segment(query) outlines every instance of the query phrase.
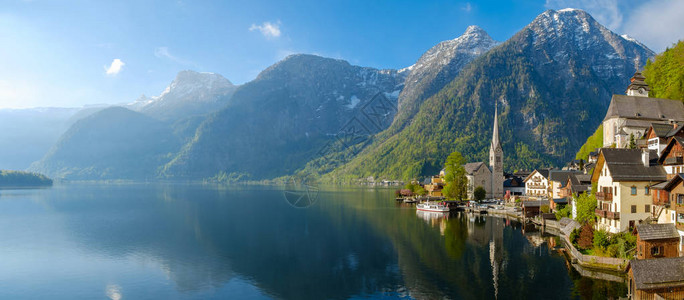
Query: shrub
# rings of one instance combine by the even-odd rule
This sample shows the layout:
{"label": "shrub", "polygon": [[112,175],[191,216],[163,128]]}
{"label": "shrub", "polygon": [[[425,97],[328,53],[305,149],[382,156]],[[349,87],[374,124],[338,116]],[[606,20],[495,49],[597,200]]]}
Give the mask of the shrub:
{"label": "shrub", "polygon": [[549,205],[543,205],[540,207],[540,211],[543,213],[549,213],[550,209]]}
{"label": "shrub", "polygon": [[563,207],[555,212],[555,215],[557,220],[561,220],[564,217],[568,217],[568,219],[571,215],[571,209],[570,205],[564,205]]}
{"label": "shrub", "polygon": [[593,245],[594,233],[593,225],[591,223],[587,223],[581,227],[580,236],[579,235],[578,245],[580,249],[591,249]]}
{"label": "shrub", "polygon": [[569,238],[570,242],[577,247],[577,241],[579,237],[580,233],[580,228],[576,228],[570,233]]}
{"label": "shrub", "polygon": [[594,230],[593,242],[593,246],[595,249],[599,249],[604,252],[605,252],[610,244],[611,244],[610,241],[608,232],[604,230],[596,230],[595,232]]}

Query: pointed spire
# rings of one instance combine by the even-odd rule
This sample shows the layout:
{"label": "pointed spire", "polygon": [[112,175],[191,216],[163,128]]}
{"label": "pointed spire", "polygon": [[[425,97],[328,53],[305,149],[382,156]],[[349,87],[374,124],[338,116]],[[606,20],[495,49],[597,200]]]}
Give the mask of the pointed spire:
{"label": "pointed spire", "polygon": [[495,102],[495,113],[493,127],[493,131],[491,147],[492,149],[496,149],[499,145],[500,144],[499,140],[498,123],[498,104],[499,103]]}

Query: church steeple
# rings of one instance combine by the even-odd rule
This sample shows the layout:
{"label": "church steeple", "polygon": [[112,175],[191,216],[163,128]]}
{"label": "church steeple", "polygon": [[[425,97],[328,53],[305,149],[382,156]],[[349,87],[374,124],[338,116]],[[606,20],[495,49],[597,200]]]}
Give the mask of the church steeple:
{"label": "church steeple", "polygon": [[498,123],[498,106],[495,101],[495,112],[493,124],[493,130],[492,139],[490,147],[490,167],[492,174],[490,191],[492,197],[499,199],[503,198],[503,183],[504,179],[503,168],[503,151],[500,142]]}
{"label": "church steeple", "polygon": [[496,102],[495,104],[495,113],[494,117],[493,130],[492,141],[490,147],[493,149],[500,147],[499,133],[498,130],[498,106]]}

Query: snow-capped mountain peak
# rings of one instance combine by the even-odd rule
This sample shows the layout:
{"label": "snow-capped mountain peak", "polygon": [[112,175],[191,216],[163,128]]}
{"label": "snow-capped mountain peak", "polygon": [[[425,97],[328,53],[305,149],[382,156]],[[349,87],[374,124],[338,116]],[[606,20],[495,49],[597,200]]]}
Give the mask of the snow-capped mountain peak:
{"label": "snow-capped mountain peak", "polygon": [[185,70],[178,73],[176,77],[166,89],[158,96],[147,97],[144,94],[132,103],[128,105],[129,108],[163,118],[175,117],[182,113],[183,108],[188,109],[187,113],[204,113],[205,109],[199,107],[210,107],[214,108],[216,102],[225,100],[226,96],[230,97],[236,88],[230,81],[219,74],[206,72],[197,72],[189,70]]}

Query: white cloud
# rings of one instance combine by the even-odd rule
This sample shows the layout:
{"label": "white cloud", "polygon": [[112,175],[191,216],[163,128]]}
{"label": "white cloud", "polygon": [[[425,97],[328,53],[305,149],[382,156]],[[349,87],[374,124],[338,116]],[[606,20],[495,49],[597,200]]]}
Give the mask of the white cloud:
{"label": "white cloud", "polygon": [[180,64],[189,66],[197,68],[200,68],[197,63],[196,63],[192,61],[181,58],[171,53],[168,47],[164,46],[160,46],[162,47],[157,47],[154,51],[154,55],[158,58],[160,58],[167,59]]}
{"label": "white cloud", "polygon": [[470,12],[472,10],[472,6],[470,2],[466,2],[464,6],[461,8],[463,11]]}
{"label": "white cloud", "polygon": [[122,69],[122,67],[126,64],[118,58],[113,60],[109,67],[106,66],[104,67],[107,75],[115,75],[119,73]]}
{"label": "white cloud", "polygon": [[684,11],[684,1],[678,0],[658,0],[644,3],[634,9],[634,13],[629,16],[623,27],[623,31],[648,46],[656,52],[662,52],[667,47],[680,40],[684,39],[684,18],[681,16]]}
{"label": "white cloud", "polygon": [[249,31],[259,31],[264,37],[269,38],[276,38],[280,36],[281,34],[280,25],[280,21],[274,23],[269,22],[265,22],[260,25],[252,24],[249,29]]}
{"label": "white cloud", "polygon": [[545,7],[551,9],[575,8],[584,10],[594,17],[597,21],[612,30],[615,31],[619,30],[622,24],[623,18],[623,14],[618,6],[618,0],[546,0]]}

